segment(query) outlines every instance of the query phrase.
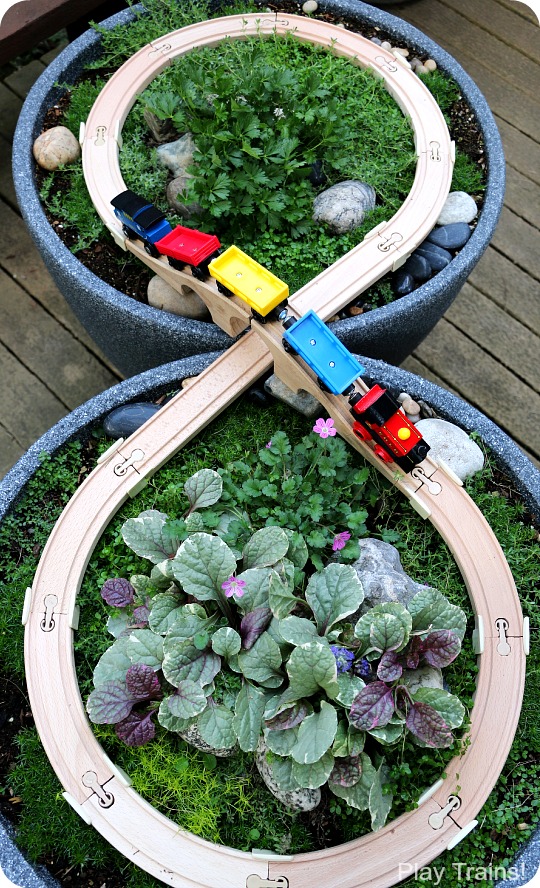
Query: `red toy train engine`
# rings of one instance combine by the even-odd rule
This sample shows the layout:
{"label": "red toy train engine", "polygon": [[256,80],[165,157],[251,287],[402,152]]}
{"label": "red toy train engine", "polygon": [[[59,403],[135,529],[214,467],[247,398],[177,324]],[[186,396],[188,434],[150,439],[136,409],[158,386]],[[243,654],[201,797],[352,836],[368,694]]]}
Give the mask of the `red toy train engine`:
{"label": "red toy train engine", "polygon": [[364,396],[356,395],[351,400],[351,412],[355,418],[352,429],[361,440],[375,440],[374,452],[386,463],[395,462],[407,473],[425,459],[430,448],[416,428],[407,418],[401,410],[399,404],[385,389],[375,384]]}

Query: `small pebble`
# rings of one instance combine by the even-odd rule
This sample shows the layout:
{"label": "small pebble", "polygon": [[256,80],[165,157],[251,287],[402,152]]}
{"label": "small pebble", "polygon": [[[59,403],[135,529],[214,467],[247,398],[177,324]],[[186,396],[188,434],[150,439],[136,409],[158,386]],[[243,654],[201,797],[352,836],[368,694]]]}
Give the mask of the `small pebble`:
{"label": "small pebble", "polygon": [[196,380],[198,378],[195,376],[193,377],[188,377],[183,380],[181,384],[181,388],[183,389],[187,388],[190,384]]}
{"label": "small pebble", "polygon": [[409,258],[403,266],[403,272],[411,274],[416,281],[425,281],[432,275],[432,267],[426,258],[419,255],[415,252]]}
{"label": "small pebble", "polygon": [[383,41],[381,44],[381,48],[382,48],[389,51],[392,49],[392,45],[391,43],[387,41]]}
{"label": "small pebble", "polygon": [[422,65],[422,63],[420,59],[416,57],[415,57],[410,60],[411,67],[415,72],[417,68]]}
{"label": "small pebble", "polygon": [[409,396],[407,396],[402,402],[402,406],[405,412],[409,417],[414,416],[418,416],[421,410],[420,405]]}
{"label": "small pebble", "polygon": [[405,58],[409,56],[409,50],[406,48],[399,47],[395,47],[393,50],[394,53],[397,53],[401,55]]}
{"label": "small pebble", "polygon": [[416,287],[416,282],[411,273],[400,270],[395,273],[393,280],[395,296],[405,296],[412,292]]}
{"label": "small pebble", "polygon": [[116,438],[122,437],[126,438],[141,427],[146,421],[154,416],[160,408],[153,403],[141,402],[125,405],[117,408],[107,415],[103,423],[103,428],[106,434]]}
{"label": "small pebble", "polygon": [[352,316],[357,316],[363,314],[364,310],[363,306],[358,306],[352,305],[349,310],[349,314]]}
{"label": "small pebble", "polygon": [[56,170],[59,166],[72,163],[79,158],[81,152],[79,143],[69,129],[64,126],[57,126],[43,132],[35,141],[33,147],[33,155],[39,166],[50,171]]}
{"label": "small pebble", "polygon": [[436,70],[437,68],[437,63],[432,59],[427,59],[424,63],[424,67],[425,67],[427,71],[431,72]]}
{"label": "small pebble", "polygon": [[471,235],[471,230],[468,224],[464,222],[458,222],[435,228],[428,236],[427,241],[448,250],[454,250],[461,249],[468,241]]}
{"label": "small pebble", "polygon": [[421,256],[427,260],[434,271],[439,271],[447,267],[447,265],[452,261],[452,254],[445,249],[425,240],[415,251],[415,255]]}
{"label": "small pebble", "polygon": [[419,74],[423,74],[428,73],[428,69],[422,64],[421,64],[417,67],[416,68],[415,73],[419,75]]}
{"label": "small pebble", "polygon": [[372,40],[370,41],[377,45],[381,46],[382,45],[382,41],[377,37],[373,37],[369,39]]}
{"label": "small pebble", "polygon": [[437,220],[437,225],[444,225],[461,222],[469,223],[476,217],[478,210],[476,203],[472,197],[463,191],[457,191],[449,194],[444,204],[440,214]]}
{"label": "small pebble", "polygon": [[307,13],[311,13],[315,12],[318,8],[318,3],[314,0],[307,0],[303,3],[302,8],[303,12]]}

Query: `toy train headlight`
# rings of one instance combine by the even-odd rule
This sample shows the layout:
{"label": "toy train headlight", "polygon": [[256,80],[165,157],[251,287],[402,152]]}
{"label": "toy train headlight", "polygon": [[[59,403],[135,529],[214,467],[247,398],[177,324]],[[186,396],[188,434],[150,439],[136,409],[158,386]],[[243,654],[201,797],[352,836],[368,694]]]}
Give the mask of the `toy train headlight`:
{"label": "toy train headlight", "polygon": [[397,435],[398,438],[403,441],[407,441],[411,436],[411,431],[407,427],[403,427],[398,430]]}

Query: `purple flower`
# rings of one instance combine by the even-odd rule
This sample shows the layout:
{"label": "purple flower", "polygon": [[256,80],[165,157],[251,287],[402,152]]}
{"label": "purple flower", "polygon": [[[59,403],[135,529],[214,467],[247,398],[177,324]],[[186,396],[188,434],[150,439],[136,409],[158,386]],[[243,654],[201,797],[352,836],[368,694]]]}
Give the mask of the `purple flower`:
{"label": "purple flower", "polygon": [[325,420],[321,418],[318,418],[313,428],[313,431],[318,434],[321,438],[325,439],[329,437],[333,437],[337,434],[337,430],[332,426],[334,426],[334,422],[332,418],[329,418]]}
{"label": "purple flower", "polygon": [[365,678],[369,677],[371,673],[371,667],[369,661],[365,657],[356,665],[355,670],[356,674]]}
{"label": "purple flower", "polygon": [[344,532],[338,533],[334,538],[332,545],[332,550],[335,552],[340,550],[344,548],[347,541],[351,538],[351,534],[345,530]]}
{"label": "purple flower", "polygon": [[345,673],[351,669],[355,654],[346,648],[332,645],[330,647],[336,661],[337,669],[337,673]]}
{"label": "purple flower", "polygon": [[237,578],[233,575],[228,578],[220,587],[224,590],[226,598],[230,598],[234,595],[239,598],[243,596],[246,583],[245,581]]}
{"label": "purple flower", "polygon": [[272,442],[271,440],[265,445],[266,447],[266,449],[268,449],[272,447]]}

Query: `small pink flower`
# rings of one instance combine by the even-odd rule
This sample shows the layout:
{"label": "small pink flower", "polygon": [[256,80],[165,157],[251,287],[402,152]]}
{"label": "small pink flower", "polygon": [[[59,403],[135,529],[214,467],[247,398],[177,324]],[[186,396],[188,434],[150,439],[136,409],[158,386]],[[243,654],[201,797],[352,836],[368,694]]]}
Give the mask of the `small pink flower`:
{"label": "small pink flower", "polygon": [[324,439],[336,436],[337,431],[334,427],[334,422],[332,418],[325,419],[319,418],[316,422],[312,430],[319,435]]}
{"label": "small pink flower", "polygon": [[265,445],[267,449],[271,448],[272,446],[272,442],[271,440]]}
{"label": "small pink flower", "polygon": [[225,596],[229,598],[234,595],[238,598],[242,597],[244,593],[245,581],[237,578],[233,575],[228,578],[221,586],[225,593]]}
{"label": "small pink flower", "polygon": [[334,552],[343,549],[345,546],[347,541],[351,538],[351,534],[346,531],[340,533],[335,536],[332,545],[332,549]]}

